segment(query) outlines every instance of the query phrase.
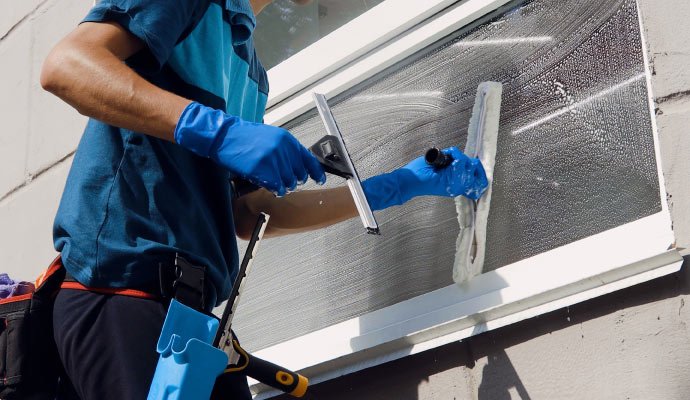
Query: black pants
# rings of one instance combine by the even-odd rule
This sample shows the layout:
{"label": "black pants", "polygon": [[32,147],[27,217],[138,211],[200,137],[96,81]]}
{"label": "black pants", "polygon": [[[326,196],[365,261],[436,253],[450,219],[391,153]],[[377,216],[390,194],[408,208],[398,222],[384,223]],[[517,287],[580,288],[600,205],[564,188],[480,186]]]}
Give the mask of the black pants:
{"label": "black pants", "polygon": [[[146,399],[159,356],[155,349],[168,308],[162,302],[120,295],[103,294],[80,290],[62,289],[56,297],[53,315],[54,336],[65,373],[61,381],[58,400],[73,400]],[[224,375],[216,382],[212,399],[251,399],[245,376]]]}

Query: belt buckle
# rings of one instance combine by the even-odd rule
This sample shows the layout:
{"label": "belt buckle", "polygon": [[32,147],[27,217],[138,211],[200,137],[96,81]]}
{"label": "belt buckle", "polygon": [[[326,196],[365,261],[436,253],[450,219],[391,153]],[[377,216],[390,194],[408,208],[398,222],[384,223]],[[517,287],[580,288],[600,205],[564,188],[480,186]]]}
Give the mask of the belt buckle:
{"label": "belt buckle", "polygon": [[[205,311],[206,306],[205,301],[205,267],[194,265],[176,252],[174,264],[174,274],[171,293],[166,293],[178,301],[194,309]],[[161,286],[169,286],[162,283]]]}

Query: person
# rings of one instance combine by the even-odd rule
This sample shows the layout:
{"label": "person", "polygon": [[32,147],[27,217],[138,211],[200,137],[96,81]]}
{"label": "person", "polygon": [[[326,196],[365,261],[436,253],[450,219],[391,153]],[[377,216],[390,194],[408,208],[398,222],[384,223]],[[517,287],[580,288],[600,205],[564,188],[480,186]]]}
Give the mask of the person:
{"label": "person", "polygon": [[[256,16],[271,0],[103,0],[95,4],[83,21],[54,47],[43,65],[40,85],[73,106],[80,113],[90,117],[76,152],[54,223],[54,244],[68,273],[88,290],[61,289],[55,299],[53,315],[54,336],[64,371],[59,387],[59,399],[133,399],[146,397],[158,357],[156,345],[166,313],[166,303],[160,299],[111,294],[119,288],[146,290],[159,284],[158,269],[178,253],[195,265],[204,266],[208,285],[206,312],[227,298],[238,269],[237,237],[248,239],[260,211],[271,215],[265,236],[269,237],[321,228],[358,216],[348,188],[294,191],[309,178],[322,184],[327,179],[323,168],[307,149],[286,130],[261,123],[268,94],[267,75],[255,53],[252,37]],[[419,157],[402,168],[364,180],[363,188],[374,211],[401,204],[417,195],[466,196],[477,199],[488,185],[480,161],[466,158],[456,147],[444,150],[454,158],[452,165],[436,171]],[[257,190],[233,200],[231,179],[243,179],[261,187]],[[238,398],[250,398],[245,378],[223,383]]]}

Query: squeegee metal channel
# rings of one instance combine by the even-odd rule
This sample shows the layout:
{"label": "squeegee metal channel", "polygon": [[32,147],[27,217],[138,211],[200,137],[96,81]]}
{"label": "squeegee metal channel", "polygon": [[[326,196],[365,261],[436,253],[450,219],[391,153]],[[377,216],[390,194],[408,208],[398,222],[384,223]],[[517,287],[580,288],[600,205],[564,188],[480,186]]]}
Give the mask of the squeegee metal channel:
{"label": "squeegee metal channel", "polygon": [[323,94],[313,93],[313,96],[317,109],[326,129],[327,134],[331,135],[336,137],[347,156],[345,161],[354,177],[347,179],[347,184],[351,192],[361,219],[369,234],[380,234],[379,228],[361,185],[360,179],[352,162],[341,133],[336,123],[331,111]]}

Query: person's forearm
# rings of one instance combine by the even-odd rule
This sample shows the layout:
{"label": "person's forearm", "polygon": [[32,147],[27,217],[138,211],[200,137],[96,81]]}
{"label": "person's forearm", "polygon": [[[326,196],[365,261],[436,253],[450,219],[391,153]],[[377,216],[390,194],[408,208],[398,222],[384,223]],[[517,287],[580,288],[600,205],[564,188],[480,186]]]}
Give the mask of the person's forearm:
{"label": "person's forearm", "polygon": [[[97,39],[90,35],[88,23],[81,25],[54,48],[46,60],[41,76],[41,85],[71,105],[82,114],[115,126],[147,134],[174,142],[173,132],[180,115],[190,101],[153,85],[141,77],[121,61],[142,48],[134,39],[123,45],[121,39],[123,28],[116,25],[110,25],[104,35],[112,34],[111,38],[112,46],[100,46],[93,43]],[[103,31],[101,24],[99,32]]]}
{"label": "person's forearm", "polygon": [[236,219],[236,228],[239,238],[246,239],[250,235],[259,212],[265,212],[271,216],[265,233],[265,237],[272,237],[318,229],[338,223],[357,216],[357,210],[348,188],[344,186],[336,188],[317,190],[309,190],[294,192],[283,197],[277,198],[263,188],[240,198],[234,205],[234,211]]}

